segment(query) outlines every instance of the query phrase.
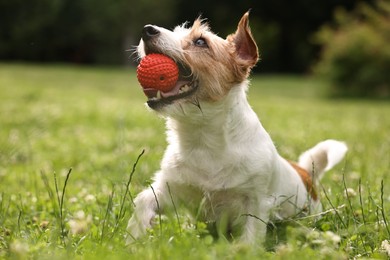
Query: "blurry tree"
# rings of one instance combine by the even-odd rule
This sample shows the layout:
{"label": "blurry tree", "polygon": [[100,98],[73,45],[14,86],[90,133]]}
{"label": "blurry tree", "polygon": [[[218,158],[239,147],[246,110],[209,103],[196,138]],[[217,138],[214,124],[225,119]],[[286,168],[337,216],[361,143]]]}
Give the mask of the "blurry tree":
{"label": "blurry tree", "polygon": [[123,63],[123,57],[129,58],[130,54],[127,50],[131,48],[128,39],[128,35],[139,35],[145,20],[170,23],[174,13],[173,0],[161,0],[157,1],[149,0],[117,0],[113,1],[107,0],[0,0],[0,59],[11,60],[58,61],[66,61],[82,63]]}
{"label": "blurry tree", "polygon": [[330,81],[333,87],[333,94],[345,96],[374,97],[390,97],[390,2],[378,0],[374,8],[365,4],[361,4],[352,12],[348,13],[341,9],[336,14],[335,26],[326,26],[318,33],[317,38],[319,42],[323,45],[322,60],[316,65],[316,72]]}
{"label": "blurry tree", "polygon": [[122,63],[131,61],[129,49],[138,44],[141,31],[144,24],[152,23],[169,28],[186,21],[192,21],[201,14],[210,20],[213,30],[223,37],[235,30],[238,21],[243,13],[252,8],[251,23],[252,29],[259,44],[263,62],[257,67],[261,71],[284,72],[305,72],[320,49],[309,41],[311,34],[317,30],[323,23],[330,20],[335,7],[340,5],[350,10],[355,4],[355,0],[297,0],[293,1],[283,0],[247,0],[233,1],[217,0],[213,1],[205,0],[190,1],[178,0],[60,0],[0,0],[0,59],[14,60],[16,59],[42,61],[67,61],[85,63]]}
{"label": "blurry tree", "polygon": [[43,31],[56,21],[58,15],[61,9],[61,0],[47,0],[33,1],[16,0],[10,1],[4,0],[0,0],[0,58],[13,59],[19,59],[23,58],[28,59],[32,59],[39,58],[42,53],[34,51],[38,49],[34,45],[38,44],[46,39]]}

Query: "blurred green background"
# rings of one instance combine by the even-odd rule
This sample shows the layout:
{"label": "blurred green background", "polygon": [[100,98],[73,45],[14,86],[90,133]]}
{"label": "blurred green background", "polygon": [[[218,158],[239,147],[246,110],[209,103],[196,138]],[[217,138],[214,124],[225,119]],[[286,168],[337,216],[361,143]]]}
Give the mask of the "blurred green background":
{"label": "blurred green background", "polygon": [[288,1],[278,0],[272,1],[266,0],[214,1],[200,0],[196,1],[174,0],[14,0],[0,0],[0,60],[60,61],[82,63],[125,64],[132,62],[130,49],[138,43],[143,25],[151,23],[171,28],[186,21],[192,21],[200,15],[209,19],[213,31],[223,37],[234,31],[241,15],[249,9],[252,10],[251,25],[262,53],[261,72],[306,72],[317,57],[320,47],[312,41],[312,36],[322,25],[331,21],[335,10],[342,7],[349,11],[356,6],[357,0],[322,0],[316,1],[304,0]]}
{"label": "blurred green background", "polygon": [[373,97],[390,98],[390,9],[390,0],[320,0],[316,1],[304,0],[289,1],[285,0],[250,0],[230,1],[136,0],[0,0],[0,61],[66,62],[82,64],[127,65],[136,66],[134,50],[139,41],[142,28],[146,24],[154,24],[172,29],[177,25],[187,21],[191,22],[200,15],[208,20],[214,32],[223,37],[233,32],[242,14],[251,8],[251,27],[260,48],[261,62],[255,69],[255,73],[287,73],[314,74],[325,78],[330,82],[331,94],[346,96]]}

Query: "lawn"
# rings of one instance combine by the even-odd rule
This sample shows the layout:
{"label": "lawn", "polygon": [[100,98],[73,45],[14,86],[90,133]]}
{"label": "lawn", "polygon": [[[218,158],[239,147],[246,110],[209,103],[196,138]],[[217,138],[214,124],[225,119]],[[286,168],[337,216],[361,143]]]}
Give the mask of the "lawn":
{"label": "lawn", "polygon": [[[134,68],[90,67],[58,65],[7,64],[0,65],[0,258],[7,259],[107,259],[237,259],[241,258],[274,259],[339,259],[364,257],[385,259],[390,256],[390,215],[390,103],[362,100],[333,100],[325,97],[326,84],[313,78],[284,75],[253,76],[248,99],[283,156],[295,160],[300,153],[323,139],[332,138],[346,141],[349,147],[347,158],[323,178],[321,191],[325,212],[320,220],[313,217],[289,220],[270,231],[267,249],[225,242],[210,235],[204,224],[191,221],[183,210],[159,222],[149,236],[130,246],[125,245],[126,225],[133,208],[131,198],[150,183],[153,172],[157,170],[166,144],[164,133],[164,121],[144,106],[145,99],[136,80]],[[133,171],[133,166],[144,149],[144,153]]]}

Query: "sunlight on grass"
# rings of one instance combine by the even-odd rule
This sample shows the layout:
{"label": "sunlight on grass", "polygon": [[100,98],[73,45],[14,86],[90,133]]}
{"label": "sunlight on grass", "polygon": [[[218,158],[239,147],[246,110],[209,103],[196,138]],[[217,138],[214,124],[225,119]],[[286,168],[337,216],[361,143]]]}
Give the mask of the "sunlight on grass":
{"label": "sunlight on grass", "polygon": [[[139,259],[170,258],[206,259],[213,258],[270,258],[309,259],[313,257],[333,258],[374,257],[386,259],[385,240],[389,240],[390,184],[389,172],[390,162],[390,103],[359,100],[331,100],[324,97],[326,85],[313,78],[284,75],[253,76],[248,99],[283,156],[294,159],[303,151],[320,141],[329,138],[345,140],[350,148],[345,161],[324,177],[322,195],[326,213],[318,222],[313,218],[291,220],[286,229],[287,237],[281,240],[280,234],[270,232],[271,239],[282,243],[270,245],[271,251],[215,240],[208,232],[203,223],[194,223],[187,219],[185,211],[179,211],[182,228],[178,227],[175,217],[163,218],[161,235],[157,229],[150,231],[151,236],[129,247],[125,246],[126,225],[133,208],[130,195],[123,200],[129,175],[136,159],[144,148],[145,153],[140,160],[130,185],[132,197],[148,184],[151,177],[158,167],[165,148],[164,121],[144,107],[145,98],[137,83],[134,68],[89,67],[57,65],[0,64],[0,258],[107,258],[135,258]],[[71,167],[72,171],[67,184],[63,207],[64,235],[61,231],[57,196],[61,195],[66,176]],[[122,200],[125,204],[124,217],[119,213]],[[57,177],[59,192],[55,191],[54,172]]]}

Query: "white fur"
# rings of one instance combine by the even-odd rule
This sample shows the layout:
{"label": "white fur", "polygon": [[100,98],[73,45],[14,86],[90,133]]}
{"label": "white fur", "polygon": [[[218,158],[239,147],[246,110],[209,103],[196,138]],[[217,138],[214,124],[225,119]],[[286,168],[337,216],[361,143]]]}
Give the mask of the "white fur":
{"label": "white fur", "polygon": [[[176,205],[185,205],[193,215],[197,215],[204,221],[226,221],[229,230],[238,235],[235,239],[251,243],[264,240],[266,230],[266,223],[273,219],[282,219],[292,217],[300,213],[306,208],[315,211],[321,210],[320,203],[311,199],[300,177],[291,165],[279,155],[271,139],[247,101],[246,92],[248,80],[233,86],[223,98],[216,102],[201,102],[201,109],[193,104],[178,101],[164,107],[159,111],[166,119],[168,146],[161,164],[161,169],[155,175],[152,187],[144,190],[136,197],[134,212],[128,224],[129,242],[145,234],[158,211],[172,206],[171,194]],[[346,151],[345,145],[333,140],[321,143],[301,156],[300,165],[309,171],[320,161],[321,171],[327,170],[340,160]],[[187,30],[180,26],[176,33],[166,30],[163,36],[164,46],[169,46],[168,53],[175,58],[180,59],[180,49],[178,45],[179,39]],[[144,55],[142,41],[139,47],[140,56]],[[318,160],[326,156],[327,162]]]}
{"label": "white fur", "polygon": [[[189,207],[194,214],[201,203],[202,199],[206,198],[206,204],[205,220],[216,220],[226,209],[233,224],[244,222],[241,240],[249,242],[264,238],[267,223],[272,212],[271,218],[284,219],[299,213],[310,201],[306,190],[300,178],[295,171],[277,152],[270,137],[247,102],[243,86],[237,86],[231,90],[226,99],[217,104],[208,104],[202,107],[203,113],[194,107],[189,107],[182,119],[167,118],[167,123],[169,144],[161,164],[161,169],[156,175],[152,185],[157,197],[161,209],[172,205],[167,188],[167,182],[175,199]],[[132,238],[136,238],[144,234],[151,224],[157,210],[157,205],[153,191],[149,188],[138,195],[135,201],[136,206],[134,214],[129,222],[128,230]],[[342,144],[332,140],[320,144],[329,144],[323,151],[331,157],[332,148]],[[314,152],[309,158],[314,159],[318,158]],[[246,216],[248,213],[262,220]],[[346,146],[342,146],[344,153]],[[318,150],[314,148],[308,151]],[[338,153],[337,149],[333,152]]]}
{"label": "white fur", "polygon": [[329,170],[342,160],[346,153],[348,149],[345,143],[343,142],[332,140],[327,140],[317,144],[317,145],[302,154],[299,158],[298,164],[303,168],[312,174],[315,180],[319,180],[323,177],[323,173]]}

